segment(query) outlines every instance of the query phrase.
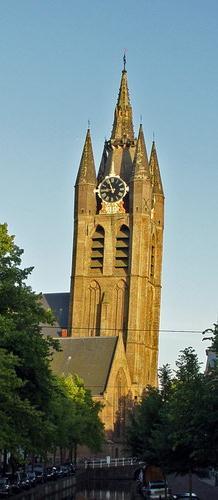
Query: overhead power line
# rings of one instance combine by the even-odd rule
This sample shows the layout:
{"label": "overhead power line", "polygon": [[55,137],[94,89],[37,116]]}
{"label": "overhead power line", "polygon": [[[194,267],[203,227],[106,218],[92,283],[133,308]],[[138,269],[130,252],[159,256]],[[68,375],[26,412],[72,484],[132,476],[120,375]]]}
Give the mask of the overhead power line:
{"label": "overhead power line", "polygon": [[[201,334],[205,331],[203,329],[195,330],[190,329],[190,330],[167,329],[166,329],[159,329],[158,332],[161,333],[186,333]],[[127,328],[104,328],[101,330],[106,331],[113,331],[117,332],[122,331],[124,332],[128,330],[128,332],[149,332],[158,331],[155,329],[139,329],[131,328],[133,329]],[[82,327],[75,327],[70,329],[70,331],[76,330],[75,331],[81,330],[84,331],[84,330],[95,331],[100,331],[100,328]],[[61,326],[57,325],[58,326],[50,325],[42,325],[42,328],[51,329],[62,329],[69,330],[69,328],[65,326]]]}

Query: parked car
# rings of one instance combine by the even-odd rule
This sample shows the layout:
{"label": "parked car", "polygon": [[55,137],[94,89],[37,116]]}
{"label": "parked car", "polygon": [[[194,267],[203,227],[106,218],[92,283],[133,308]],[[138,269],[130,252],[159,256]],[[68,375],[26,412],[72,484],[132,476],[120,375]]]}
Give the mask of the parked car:
{"label": "parked car", "polygon": [[45,471],[46,477],[46,478],[48,481],[53,480],[57,478],[57,474],[56,467],[47,467]]}
{"label": "parked car", "polygon": [[39,484],[43,484],[47,481],[47,477],[45,472],[42,466],[35,466],[33,472],[35,473],[36,477],[36,483]]}
{"label": "parked car", "polygon": [[7,477],[12,487],[12,492],[15,494],[20,492],[22,488],[20,477],[20,474],[16,472],[15,474],[10,473],[6,473],[6,477]]}
{"label": "parked car", "polygon": [[30,481],[26,472],[17,472],[18,477],[21,489],[25,489],[26,490],[30,489],[31,485]]}
{"label": "parked car", "polygon": [[57,478],[61,478],[67,475],[66,472],[66,468],[65,470],[64,466],[60,465],[61,466],[57,466],[56,469],[56,474]]}
{"label": "parked car", "polygon": [[71,464],[66,464],[69,469],[70,475],[73,474],[77,473],[76,472],[76,466],[74,464],[70,463]]}
{"label": "parked car", "polygon": [[141,492],[144,498],[155,499],[153,500],[158,500],[161,498],[165,499],[165,490],[167,487],[167,493],[169,496],[169,492],[170,493],[165,481],[163,480],[159,480],[157,481],[149,481],[145,484],[141,484]]}
{"label": "parked car", "polygon": [[36,473],[35,471],[31,472],[27,472],[27,477],[30,483],[30,487],[32,487],[36,486],[37,482],[37,478]]}
{"label": "parked car", "polygon": [[13,488],[8,477],[0,477],[0,496],[3,497],[10,496],[13,492]]}

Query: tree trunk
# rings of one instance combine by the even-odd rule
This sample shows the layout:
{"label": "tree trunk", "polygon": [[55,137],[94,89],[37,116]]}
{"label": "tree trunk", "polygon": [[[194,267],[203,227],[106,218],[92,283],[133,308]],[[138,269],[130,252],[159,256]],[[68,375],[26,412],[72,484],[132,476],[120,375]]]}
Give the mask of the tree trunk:
{"label": "tree trunk", "polygon": [[17,462],[13,455],[11,454],[10,458],[9,460],[12,471],[12,475],[14,476],[17,466]]}
{"label": "tree trunk", "polygon": [[168,498],[168,493],[167,480],[165,471],[163,466],[161,466],[161,469],[163,473],[164,481],[165,485],[164,483],[165,492],[164,495],[164,499],[167,500]]}
{"label": "tree trunk", "polygon": [[168,496],[168,491],[166,479],[165,477],[165,500],[167,500]]}
{"label": "tree trunk", "polygon": [[5,475],[7,467],[7,451],[8,450],[4,449],[3,454],[3,475]]}
{"label": "tree trunk", "polygon": [[44,466],[44,470],[47,466],[47,452],[46,452],[43,458]]}
{"label": "tree trunk", "polygon": [[60,462],[62,465],[63,461],[63,449],[64,448],[60,447]]}
{"label": "tree trunk", "polygon": [[33,473],[35,462],[35,456],[33,453],[31,456],[31,469]]}
{"label": "tree trunk", "polygon": [[189,473],[189,495],[191,499],[192,496],[192,471],[190,468]]}
{"label": "tree trunk", "polygon": [[74,446],[74,464],[76,467],[77,459],[77,444],[75,441]]}

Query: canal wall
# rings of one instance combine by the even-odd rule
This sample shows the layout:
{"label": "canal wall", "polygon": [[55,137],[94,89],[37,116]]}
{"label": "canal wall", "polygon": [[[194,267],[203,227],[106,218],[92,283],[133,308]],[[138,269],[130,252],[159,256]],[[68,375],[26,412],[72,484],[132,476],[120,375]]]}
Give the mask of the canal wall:
{"label": "canal wall", "polygon": [[89,468],[77,470],[76,475],[45,483],[44,485],[40,485],[28,491],[24,491],[14,496],[17,500],[38,500],[47,499],[58,500],[65,497],[65,493],[73,495],[75,494],[76,488],[81,488],[90,481],[114,481],[114,482],[123,480],[132,482],[134,479],[135,472],[138,467],[131,465],[126,466],[114,466],[98,468]]}
{"label": "canal wall", "polygon": [[139,467],[140,466],[131,465],[127,465],[125,466],[114,466],[98,468],[92,468],[87,467],[83,472],[81,470],[81,477],[78,473],[78,481],[85,479],[92,480],[100,480],[104,479],[111,480],[134,480],[135,476],[135,472]]}
{"label": "canal wall", "polygon": [[66,491],[73,495],[75,493],[76,485],[76,476],[72,476],[64,478],[54,481],[48,482],[43,485],[39,485],[32,489],[28,491],[24,491],[18,494],[13,496],[17,500],[40,500],[48,498],[52,498],[52,500],[60,499],[62,494]]}

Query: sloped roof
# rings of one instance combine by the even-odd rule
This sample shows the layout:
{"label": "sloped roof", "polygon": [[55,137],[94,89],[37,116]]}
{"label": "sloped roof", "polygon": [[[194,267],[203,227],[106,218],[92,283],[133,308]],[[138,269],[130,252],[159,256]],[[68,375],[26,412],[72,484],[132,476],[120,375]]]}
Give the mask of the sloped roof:
{"label": "sloped roof", "polygon": [[117,343],[118,337],[88,337],[76,338],[68,337],[66,338],[61,338],[60,342],[62,350],[61,352],[54,353],[52,364],[52,368],[55,373],[62,375],[76,374],[83,379],[86,388],[90,389],[93,395],[98,395],[103,393],[106,387],[107,382]]}
{"label": "sloped roof", "polygon": [[126,137],[134,142],[134,135],[132,119],[132,110],[130,102],[128,86],[127,77],[127,73],[125,69],[123,69],[122,74],[119,92],[117,104],[115,109],[113,126],[111,135],[111,139],[122,139]]}
{"label": "sloped roof", "polygon": [[76,181],[76,185],[83,183],[88,184],[86,183],[93,184],[95,187],[97,182],[95,168],[94,158],[93,154],[91,136],[90,131],[88,128],[87,132],[84,146],[81,159],[79,168]]}
{"label": "sloped roof", "polygon": [[42,304],[45,309],[51,309],[56,319],[56,321],[52,327],[48,325],[43,325],[42,330],[43,334],[46,335],[53,336],[51,337],[59,336],[61,329],[67,329],[68,325],[68,319],[69,305],[70,293],[47,293],[42,295]]}

